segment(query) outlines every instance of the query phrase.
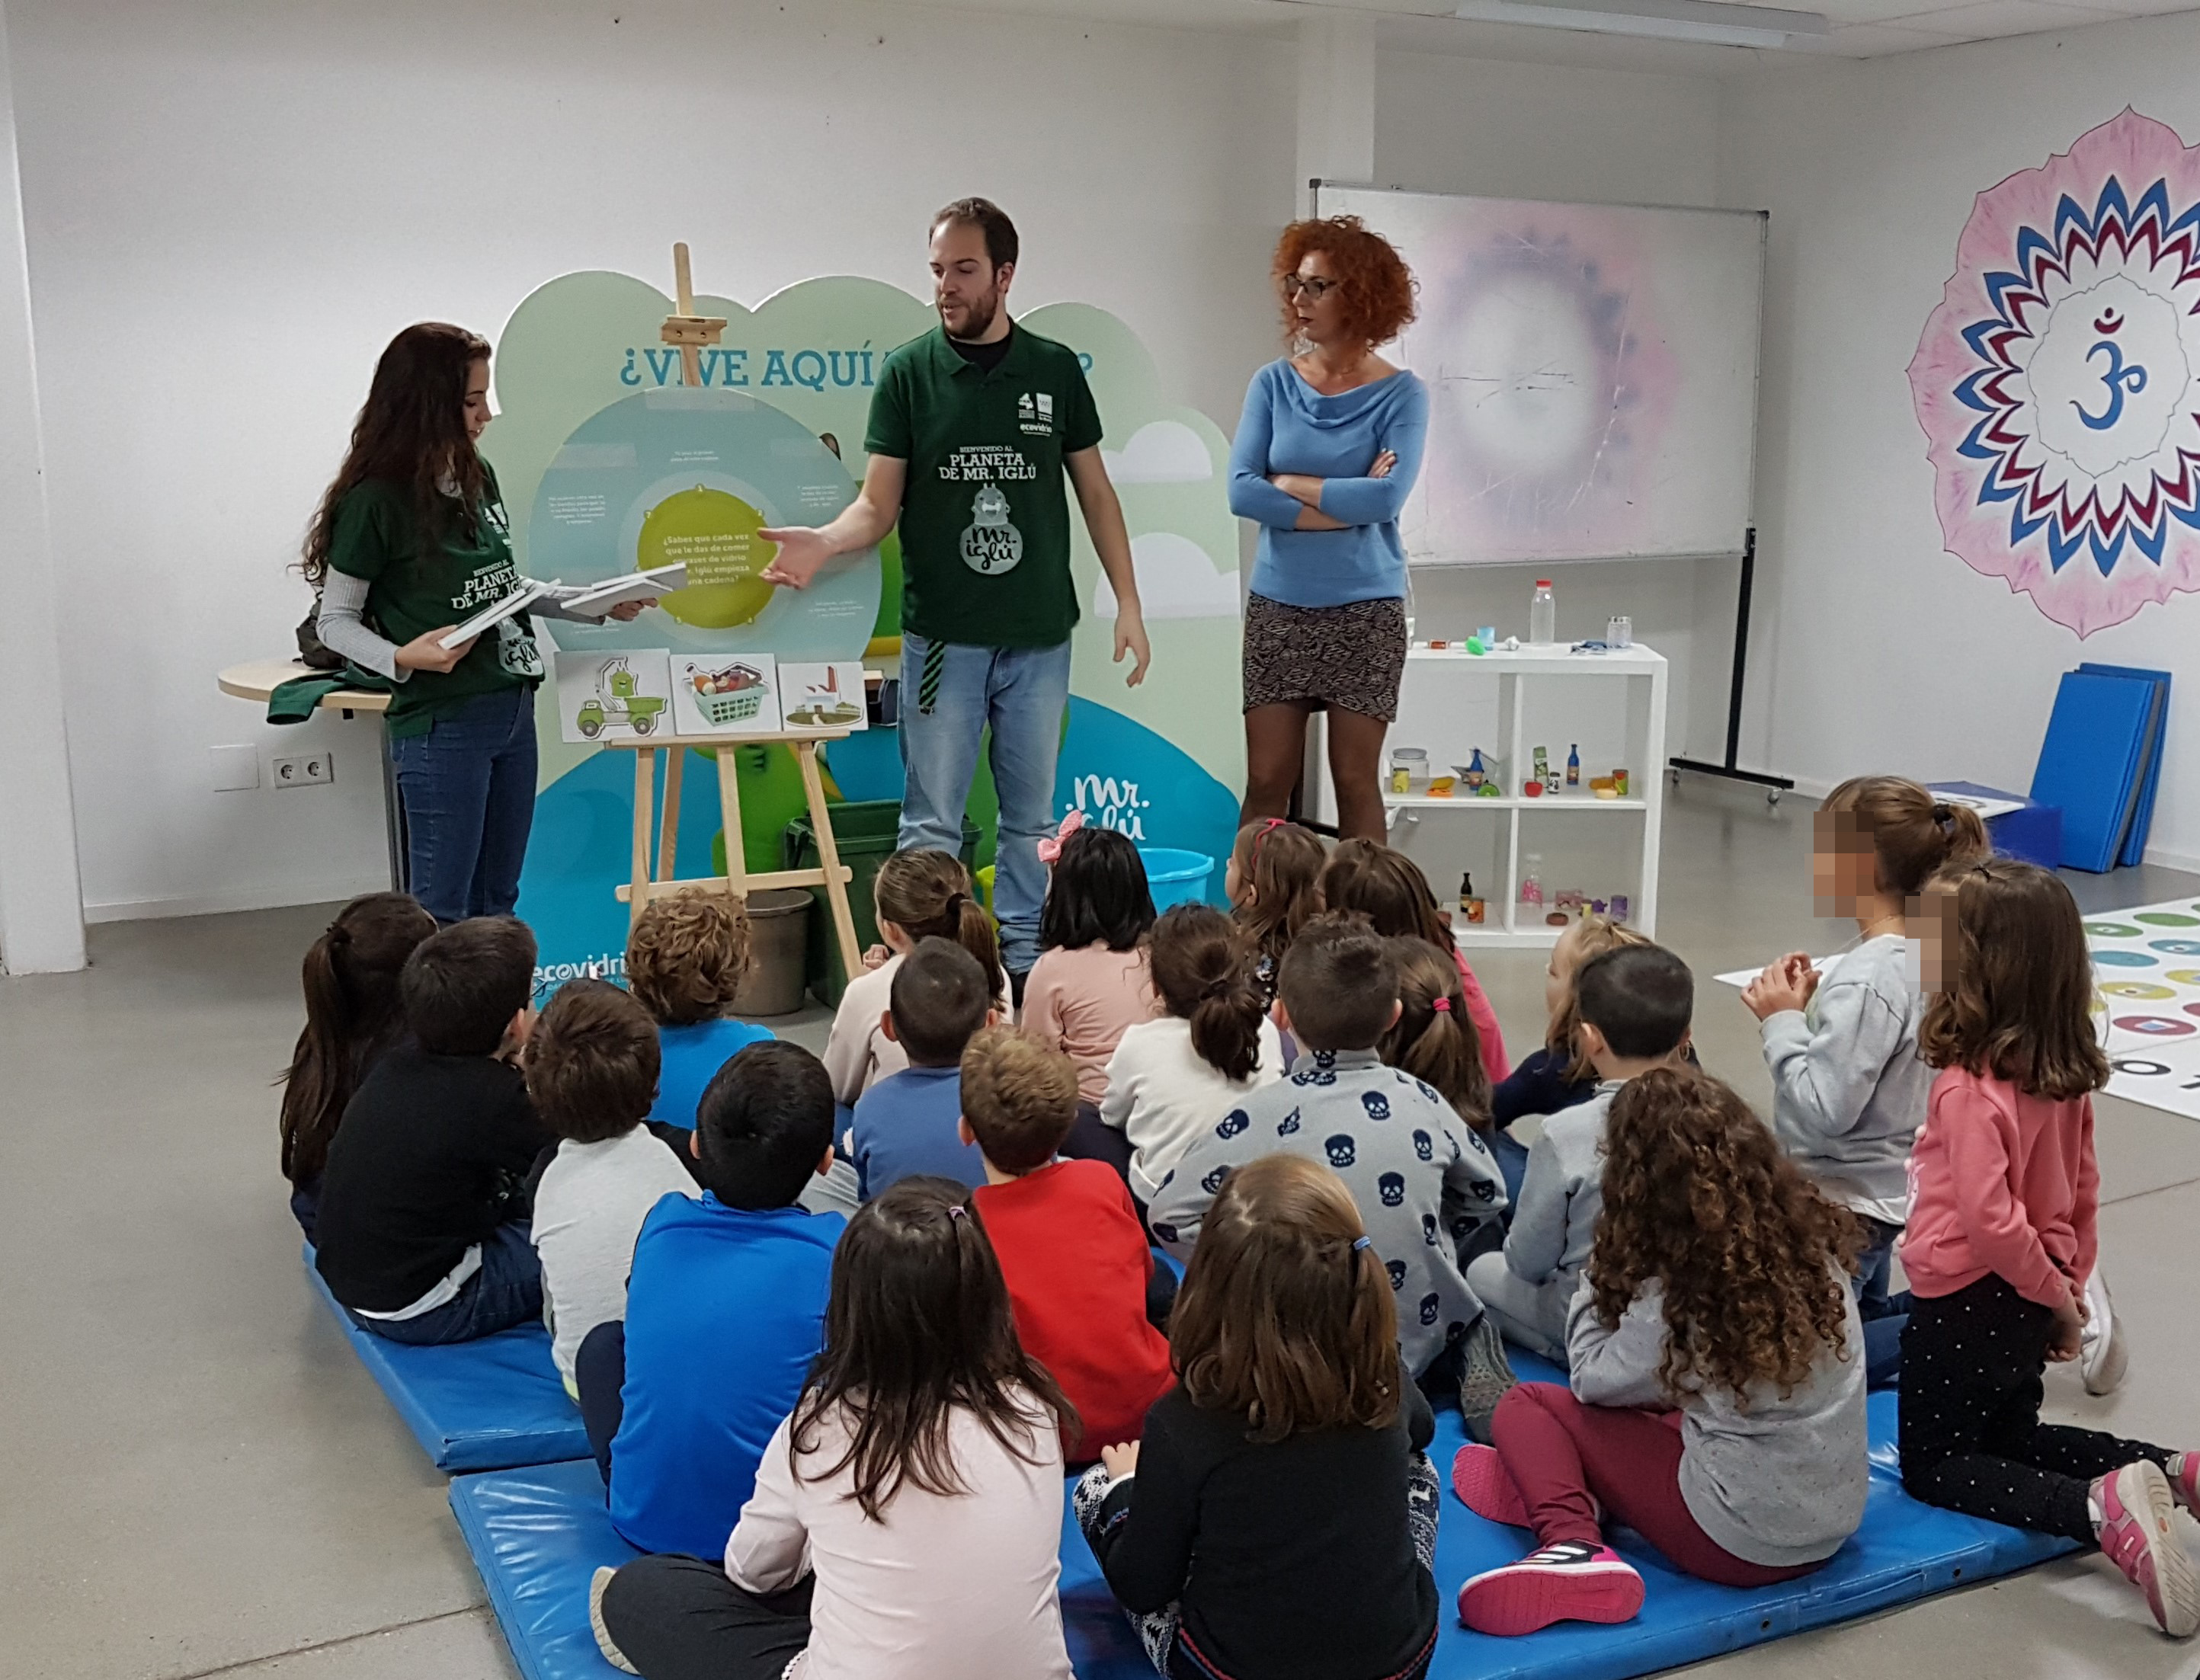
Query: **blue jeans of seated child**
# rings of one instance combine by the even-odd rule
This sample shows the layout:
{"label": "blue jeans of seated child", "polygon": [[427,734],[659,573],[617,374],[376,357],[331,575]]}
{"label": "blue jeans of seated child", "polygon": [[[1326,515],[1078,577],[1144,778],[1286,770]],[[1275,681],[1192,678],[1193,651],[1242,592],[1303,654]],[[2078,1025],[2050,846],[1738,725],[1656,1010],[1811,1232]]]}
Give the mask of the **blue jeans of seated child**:
{"label": "blue jeans of seated child", "polygon": [[413,1318],[399,1320],[379,1320],[353,1314],[354,1321],[370,1332],[395,1342],[418,1345],[438,1345],[478,1339],[542,1318],[543,1302],[541,1271],[528,1221],[515,1220],[500,1225],[482,1244],[482,1263],[452,1301]]}
{"label": "blue jeans of seated child", "polygon": [[1901,1358],[1901,1338],[1914,1299],[1908,1291],[1890,1295],[1893,1254],[1904,1227],[1867,1217],[1863,1220],[1869,1241],[1859,1257],[1859,1271],[1854,1283],[1864,1329],[1868,1387],[1873,1390],[1893,1389],[1899,1384]]}
{"label": "blue jeans of seated child", "polygon": [[1054,795],[1057,755],[1070,676],[1070,644],[1028,650],[939,642],[905,631],[903,636],[900,739],[906,781],[898,845],[960,853],[962,823],[983,734],[991,727],[990,755],[999,811],[993,909],[1000,924],[1003,962],[1011,972],[1027,972],[1039,955],[1039,923],[1048,879],[1035,848],[1055,830]]}
{"label": "blue jeans of seated child", "polygon": [[509,915],[516,904],[533,816],[537,770],[533,688],[517,685],[469,699],[437,715],[424,735],[393,740],[390,748],[407,835],[409,890],[442,924],[483,915]]}

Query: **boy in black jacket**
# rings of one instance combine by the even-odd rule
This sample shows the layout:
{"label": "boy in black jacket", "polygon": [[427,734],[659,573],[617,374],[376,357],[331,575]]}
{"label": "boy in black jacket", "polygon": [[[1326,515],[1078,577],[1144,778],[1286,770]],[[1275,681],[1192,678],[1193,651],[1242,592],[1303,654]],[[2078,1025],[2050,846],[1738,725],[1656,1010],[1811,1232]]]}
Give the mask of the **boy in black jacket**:
{"label": "boy in black jacket", "polygon": [[363,1328],[396,1342],[438,1344],[473,1339],[542,1317],[541,1271],[530,1238],[530,1204],[522,1185],[537,1156],[553,1141],[535,1116],[515,1059],[530,1028],[535,940],[514,917],[482,917],[446,928],[423,942],[407,962],[400,983],[408,1039],[383,1056],[350,1102],[327,1161],[318,1230],[317,1267],[331,1292]]}

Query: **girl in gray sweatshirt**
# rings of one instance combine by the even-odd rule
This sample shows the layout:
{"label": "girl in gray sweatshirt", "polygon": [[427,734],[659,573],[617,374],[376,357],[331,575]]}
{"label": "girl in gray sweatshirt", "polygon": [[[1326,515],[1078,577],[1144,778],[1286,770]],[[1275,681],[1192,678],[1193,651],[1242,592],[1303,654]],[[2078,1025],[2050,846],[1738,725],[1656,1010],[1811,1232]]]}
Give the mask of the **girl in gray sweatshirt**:
{"label": "girl in gray sweatshirt", "polygon": [[1823,1197],[1782,1153],[1756,1115],[1727,1086],[1691,1068],[1643,1073],[1614,1096],[1606,1121],[1602,1226],[1567,1323],[1571,1385],[1521,1384],[1496,1408],[1493,1448],[1465,1447],[1454,1465],[1454,1486],[1478,1514],[1534,1530],[1538,1548],[1519,1562],[1472,1578],[1460,1590],[1461,1619],[1485,1634],[1524,1634],[1560,1619],[1624,1622],[1641,1607],[1641,1576],[1602,1541],[1606,1520],[1632,1527],[1678,1569],[1718,1583],[1750,1588],[1795,1578],[1822,1566],[1861,1523],[1868,1484],[1863,1331],[1847,1278],[1860,1236],[1853,1217]]}

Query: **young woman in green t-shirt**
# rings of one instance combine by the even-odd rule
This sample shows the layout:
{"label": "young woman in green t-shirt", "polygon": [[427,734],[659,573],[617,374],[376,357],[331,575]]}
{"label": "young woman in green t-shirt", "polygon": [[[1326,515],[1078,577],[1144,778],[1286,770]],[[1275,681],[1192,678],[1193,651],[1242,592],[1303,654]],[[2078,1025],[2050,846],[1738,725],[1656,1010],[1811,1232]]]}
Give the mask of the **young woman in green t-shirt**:
{"label": "young woman in green t-shirt", "polygon": [[[486,634],[446,649],[440,640],[464,620],[511,593],[519,583],[495,477],[475,446],[489,419],[489,344],[458,326],[428,322],[404,329],[382,353],[342,465],[324,497],[304,546],[303,573],[322,592],[317,629],[328,647],[395,684],[386,721],[408,840],[410,889],[441,923],[513,910],[531,822],[537,770],[532,695],[545,670],[527,614],[514,615]],[[630,619],[641,607],[629,603],[612,615]],[[536,612],[563,617],[553,605],[537,603]]]}

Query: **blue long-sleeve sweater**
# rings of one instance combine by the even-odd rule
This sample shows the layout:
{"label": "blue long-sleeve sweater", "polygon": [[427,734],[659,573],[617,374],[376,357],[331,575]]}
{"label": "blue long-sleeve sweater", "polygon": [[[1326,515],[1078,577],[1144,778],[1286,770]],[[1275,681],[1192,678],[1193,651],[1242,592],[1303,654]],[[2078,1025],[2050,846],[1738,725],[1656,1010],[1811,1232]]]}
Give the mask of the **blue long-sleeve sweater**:
{"label": "blue long-sleeve sweater", "polygon": [[[1407,594],[1406,559],[1396,523],[1420,468],[1428,423],[1427,389],[1410,371],[1331,397],[1319,395],[1285,359],[1260,369],[1249,388],[1232,455],[1231,503],[1234,513],[1259,523],[1258,553],[1250,588],[1269,600],[1302,607],[1334,606],[1358,600],[1401,598]],[[1325,480],[1319,510],[1349,527],[1337,532],[1295,530],[1302,504],[1267,482],[1270,474],[1300,474]],[[1394,470],[1383,479],[1366,476],[1378,453],[1387,448],[1397,457]]]}

